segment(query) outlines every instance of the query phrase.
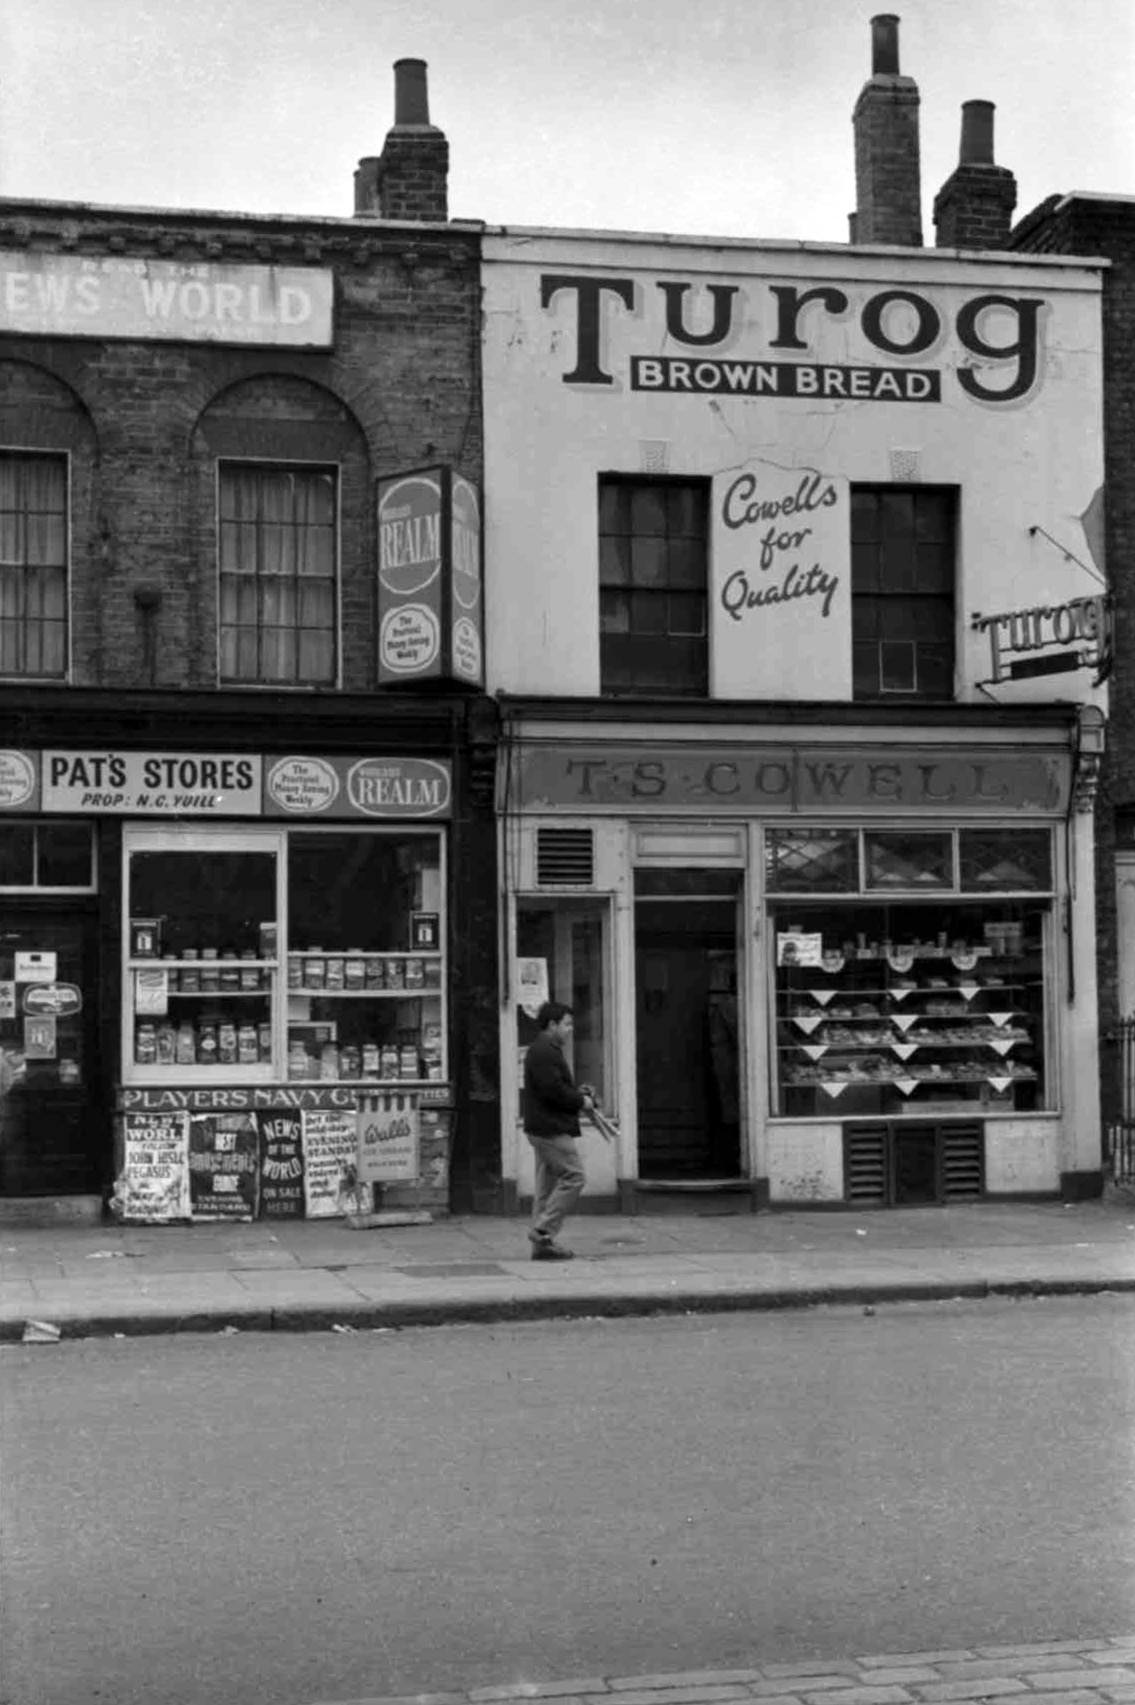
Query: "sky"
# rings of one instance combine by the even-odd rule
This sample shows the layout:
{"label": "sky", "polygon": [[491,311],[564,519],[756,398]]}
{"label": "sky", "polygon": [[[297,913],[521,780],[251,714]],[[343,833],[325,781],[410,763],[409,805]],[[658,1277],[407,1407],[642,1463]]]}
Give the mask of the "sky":
{"label": "sky", "polygon": [[[393,61],[405,56],[428,61],[430,119],[449,137],[449,216],[505,224],[843,243],[855,197],[850,112],[870,69],[870,16],[883,6],[849,0],[394,0],[0,0],[0,196],[261,213],[351,215],[356,161],[379,152],[393,117]],[[933,243],[933,196],[957,163],[962,101],[977,98],[995,102],[995,158],[1018,178],[1017,218],[1049,195],[1074,190],[1135,196],[1135,5],[1132,0],[894,0],[900,23],[900,69],[920,86],[924,240]]]}

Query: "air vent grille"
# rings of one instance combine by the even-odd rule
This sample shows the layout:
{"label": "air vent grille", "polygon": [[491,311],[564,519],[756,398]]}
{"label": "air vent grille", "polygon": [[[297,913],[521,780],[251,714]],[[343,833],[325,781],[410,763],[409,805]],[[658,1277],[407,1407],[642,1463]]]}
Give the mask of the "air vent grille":
{"label": "air vent grille", "polygon": [[888,1199],[888,1126],[882,1125],[848,1126],[844,1128],[844,1160],[845,1198],[850,1202],[869,1204],[885,1204]]}
{"label": "air vent grille", "polygon": [[943,1126],[941,1133],[941,1169],[943,1197],[947,1202],[981,1198],[984,1188],[983,1157],[984,1153],[983,1126],[979,1123]]}
{"label": "air vent grille", "polygon": [[585,828],[542,828],[537,831],[537,886],[559,886],[592,887],[594,879],[594,851],[592,830]]}

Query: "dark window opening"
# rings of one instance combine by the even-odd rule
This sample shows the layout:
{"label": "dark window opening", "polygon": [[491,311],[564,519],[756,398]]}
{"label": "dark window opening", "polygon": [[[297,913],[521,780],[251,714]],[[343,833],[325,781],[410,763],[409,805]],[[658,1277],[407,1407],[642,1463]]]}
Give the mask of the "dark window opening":
{"label": "dark window opening", "polygon": [[599,483],[600,649],[601,690],[605,693],[704,697],[708,691],[707,584],[707,532],[708,490],[707,481],[636,480],[606,476]]}
{"label": "dark window opening", "polygon": [[853,693],[855,698],[896,697],[951,699],[954,693],[955,643],[955,538],[956,494],[953,489],[907,486],[852,488],[851,521],[853,617]]}

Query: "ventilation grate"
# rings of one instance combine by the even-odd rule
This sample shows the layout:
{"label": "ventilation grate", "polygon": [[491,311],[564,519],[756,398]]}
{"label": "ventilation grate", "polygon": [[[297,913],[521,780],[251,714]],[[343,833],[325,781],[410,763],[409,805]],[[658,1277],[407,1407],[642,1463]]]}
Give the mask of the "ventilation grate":
{"label": "ventilation grate", "polygon": [[594,880],[593,832],[589,829],[540,828],[537,832],[537,886],[591,887]]}
{"label": "ventilation grate", "polygon": [[881,1124],[864,1126],[844,1126],[844,1165],[845,1199],[850,1202],[866,1204],[886,1204],[888,1197],[888,1126]]}
{"label": "ventilation grate", "polygon": [[979,1199],[984,1193],[984,1127],[979,1123],[942,1126],[940,1139],[941,1172],[943,1197],[946,1202]]}

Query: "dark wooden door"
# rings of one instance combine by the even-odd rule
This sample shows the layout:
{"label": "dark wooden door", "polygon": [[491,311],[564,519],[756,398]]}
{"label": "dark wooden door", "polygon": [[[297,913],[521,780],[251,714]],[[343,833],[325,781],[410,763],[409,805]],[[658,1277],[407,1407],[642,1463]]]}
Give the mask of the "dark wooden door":
{"label": "dark wooden door", "polygon": [[[640,907],[636,930],[636,1010],[639,1173],[644,1179],[736,1176],[740,1162],[736,1101],[736,1035],[734,1026],[730,1061],[727,1027],[723,1025],[719,970],[723,955],[733,962],[734,936],[721,930],[731,925],[732,904],[704,906],[693,902],[687,906]],[[732,1069],[734,1087],[722,1082]]]}
{"label": "dark wooden door", "polygon": [[93,1193],[103,1186],[105,1130],[98,1090],[95,1043],[98,1003],[96,922],[93,912],[69,911],[6,903],[0,911],[0,1195],[18,1197]]}

